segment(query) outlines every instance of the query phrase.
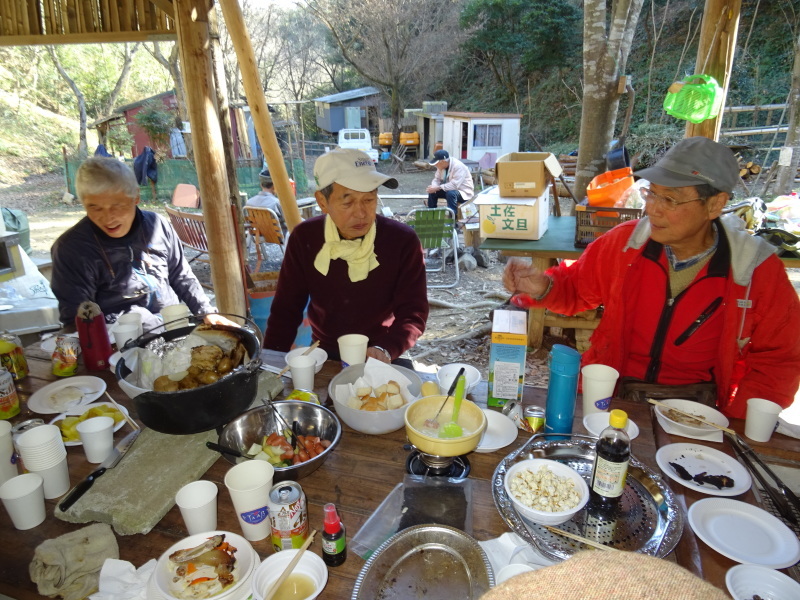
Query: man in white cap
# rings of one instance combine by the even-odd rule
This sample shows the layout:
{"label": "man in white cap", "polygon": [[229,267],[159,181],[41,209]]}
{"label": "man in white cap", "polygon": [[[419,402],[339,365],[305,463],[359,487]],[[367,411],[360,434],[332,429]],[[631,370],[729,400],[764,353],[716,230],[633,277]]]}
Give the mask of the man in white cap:
{"label": "man in white cap", "polygon": [[315,196],[324,216],[310,219],[297,226],[289,239],[267,325],[264,347],[285,352],[290,349],[303,318],[303,311],[307,304],[312,334],[331,358],[339,358],[338,339],[341,335],[359,333],[369,337],[368,355],[384,362],[395,361],[412,346],[424,331],[428,313],[426,277],[420,241],[413,229],[399,222],[377,215],[378,187],[382,185],[393,189],[398,187],[398,181],[378,172],[369,156],[360,150],[338,148],[321,156],[315,163],[314,174],[317,185]]}
{"label": "man in white cap", "polygon": [[439,150],[434,153],[433,161],[429,164],[436,166],[436,173],[431,183],[427,188],[428,198],[427,204],[429,208],[436,208],[439,198],[445,198],[448,207],[452,210],[454,215],[458,216],[457,209],[458,205],[470,200],[474,194],[474,184],[468,168],[459,160],[451,157],[446,150]]}
{"label": "man in white cap", "polygon": [[528,295],[528,305],[545,307],[561,314],[571,314],[604,305],[603,316],[591,339],[592,346],[582,357],[583,364],[600,363],[614,367],[624,377],[647,384],[715,386],[716,406],[730,417],[744,418],[747,398],[764,397],[786,407],[792,403],[800,381],[800,302],[772,245],[748,233],[739,217],[721,214],[739,181],[738,164],[730,149],[705,137],[691,137],[676,144],[653,166],[635,173],[650,184],[642,190],[646,217],[619,225],[593,242],[573,265],[556,267],[542,273],[518,260],[508,261],[503,284],[512,292]]}

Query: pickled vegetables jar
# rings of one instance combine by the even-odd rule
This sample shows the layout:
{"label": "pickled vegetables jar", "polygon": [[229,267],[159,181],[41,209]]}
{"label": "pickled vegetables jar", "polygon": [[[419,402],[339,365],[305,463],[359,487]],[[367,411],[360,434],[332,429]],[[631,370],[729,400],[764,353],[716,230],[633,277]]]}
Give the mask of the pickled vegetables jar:
{"label": "pickled vegetables jar", "polygon": [[20,413],[20,404],[13,378],[7,369],[0,367],[0,419],[9,419]]}
{"label": "pickled vegetables jar", "polygon": [[0,365],[10,373],[15,381],[19,381],[28,375],[28,365],[23,350],[20,338],[13,334],[3,331],[0,335]]}

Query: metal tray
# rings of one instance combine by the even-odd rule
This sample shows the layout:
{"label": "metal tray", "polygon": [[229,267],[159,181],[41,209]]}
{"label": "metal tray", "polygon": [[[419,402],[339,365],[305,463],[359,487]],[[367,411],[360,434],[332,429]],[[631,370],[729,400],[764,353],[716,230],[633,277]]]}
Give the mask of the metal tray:
{"label": "metal tray", "polygon": [[[681,537],[684,525],[683,515],[673,493],[661,477],[631,455],[626,485],[619,506],[619,512],[611,518],[591,514],[587,508],[582,509],[569,521],[557,527],[561,529],[618,549],[663,557],[671,552]],[[532,458],[546,458],[564,463],[576,470],[589,482],[595,457],[596,439],[580,435],[569,436],[548,434],[539,434],[532,437],[526,444],[503,459],[495,470],[492,481],[493,497],[500,515],[511,529],[546,557],[555,560],[564,560],[586,547],[582,544],[552,533],[543,527],[524,518],[516,511],[504,488],[504,477],[509,467],[519,461]]]}
{"label": "metal tray", "polygon": [[365,564],[357,577],[351,600],[402,600],[420,598],[427,600],[477,600],[494,585],[494,574],[487,556],[476,540],[457,529],[442,525],[418,525],[406,529],[396,534],[381,545]]}

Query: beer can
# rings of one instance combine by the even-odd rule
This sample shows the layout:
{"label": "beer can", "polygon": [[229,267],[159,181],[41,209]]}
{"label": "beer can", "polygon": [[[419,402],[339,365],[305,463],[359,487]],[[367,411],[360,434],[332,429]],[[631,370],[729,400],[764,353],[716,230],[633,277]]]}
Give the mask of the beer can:
{"label": "beer can", "polygon": [[542,407],[536,406],[527,406],[524,410],[524,415],[526,422],[527,422],[531,432],[535,434],[544,428],[545,418],[545,411]]}
{"label": "beer can", "polygon": [[0,419],[9,419],[20,413],[20,404],[13,378],[7,369],[0,367]]}
{"label": "beer can", "polygon": [[78,338],[72,336],[62,335],[57,335],[56,340],[55,349],[52,355],[52,374],[59,376],[71,376],[77,374],[78,364],[78,355],[80,351],[80,342]]}
{"label": "beer can", "polygon": [[299,483],[292,481],[276,483],[270,490],[268,502],[269,516],[272,530],[271,541],[276,551],[301,548],[309,534],[309,528],[306,497]]}
{"label": "beer can", "polygon": [[13,334],[9,333],[2,333],[0,336],[0,365],[8,370],[11,374],[15,381],[19,381],[28,375],[28,366],[26,358],[24,354],[20,338]]}

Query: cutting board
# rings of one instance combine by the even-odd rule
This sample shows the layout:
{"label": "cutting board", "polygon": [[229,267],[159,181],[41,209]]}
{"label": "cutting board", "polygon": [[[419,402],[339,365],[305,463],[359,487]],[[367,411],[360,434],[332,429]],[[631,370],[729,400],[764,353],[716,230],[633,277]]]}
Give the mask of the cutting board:
{"label": "cutting board", "polygon": [[148,429],[144,429],[130,450],[116,467],[107,471],[66,513],[56,507],[55,516],[61,520],[73,523],[99,522],[110,524],[118,535],[147,534],[173,506],[175,495],[182,486],[201,477],[219,457],[218,453],[210,451],[204,444],[208,441],[217,442],[217,433],[213,431],[181,436],[164,434]]}

